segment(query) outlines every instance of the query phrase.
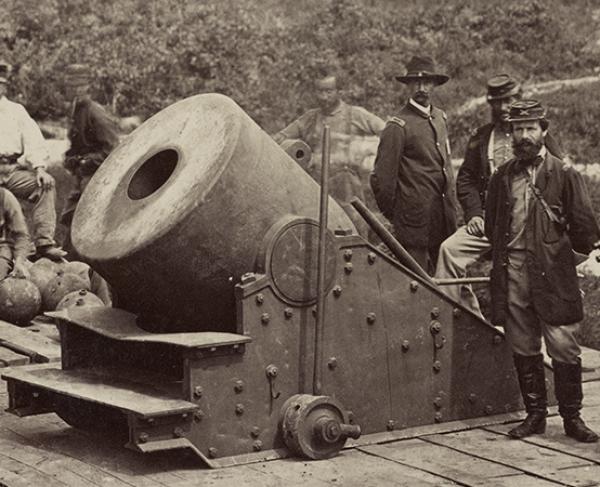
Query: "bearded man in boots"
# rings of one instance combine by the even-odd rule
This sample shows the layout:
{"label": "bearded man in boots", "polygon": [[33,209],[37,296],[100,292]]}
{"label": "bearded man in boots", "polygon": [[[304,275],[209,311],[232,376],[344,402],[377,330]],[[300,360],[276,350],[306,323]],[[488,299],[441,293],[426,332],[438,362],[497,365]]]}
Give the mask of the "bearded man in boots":
{"label": "bearded man in boots", "polygon": [[553,365],[556,396],[566,435],[582,442],[596,442],[599,436],[588,428],[580,416],[583,397],[581,379],[581,351],[573,335],[583,315],[582,297],[579,289],[574,252],[589,254],[600,238],[600,230],[594,216],[589,196],[581,175],[547,150],[544,142],[549,123],[544,108],[535,99],[514,102],[509,112],[515,157],[497,169],[491,178],[486,202],[485,233],[492,245],[493,268],[491,273],[492,323],[504,326],[507,340],[512,350],[520,387],[527,412],[526,420],[508,433],[515,439],[545,432],[547,411],[547,400],[543,356],[541,352],[542,336]]}

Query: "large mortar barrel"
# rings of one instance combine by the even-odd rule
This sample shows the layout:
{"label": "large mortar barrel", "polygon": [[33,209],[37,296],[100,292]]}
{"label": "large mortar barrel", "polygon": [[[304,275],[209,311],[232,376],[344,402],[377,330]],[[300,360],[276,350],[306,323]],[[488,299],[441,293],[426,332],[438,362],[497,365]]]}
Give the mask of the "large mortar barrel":
{"label": "large mortar barrel", "polygon": [[[74,215],[72,237],[77,252],[109,281],[116,291],[118,306],[149,318],[141,326],[156,331],[235,330],[234,286],[244,273],[254,271],[263,238],[271,226],[287,214],[318,218],[319,187],[236,103],[223,95],[205,94],[188,98],[166,108],[151,118],[127,137],[101,166],[88,185]],[[345,212],[330,198],[329,229],[355,229]]]}

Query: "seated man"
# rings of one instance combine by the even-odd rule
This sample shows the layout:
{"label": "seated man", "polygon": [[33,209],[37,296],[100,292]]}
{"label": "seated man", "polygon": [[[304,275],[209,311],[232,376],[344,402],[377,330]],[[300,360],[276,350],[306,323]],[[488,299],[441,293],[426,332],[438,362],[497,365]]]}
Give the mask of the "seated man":
{"label": "seated man", "polygon": [[[464,160],[457,177],[457,196],[464,212],[465,224],[443,242],[440,248],[435,274],[435,278],[458,278],[465,277],[467,267],[476,261],[490,250],[490,243],[484,235],[484,204],[488,183],[492,173],[513,157],[512,135],[508,118],[510,105],[521,98],[521,85],[509,75],[503,74],[489,78],[487,85],[487,100],[491,109],[491,122],[480,127],[473,132],[468,142]],[[469,285],[443,286],[444,291],[456,301],[461,303],[482,317],[481,310],[477,299]],[[562,155],[557,143],[551,136],[547,134],[545,143],[550,153],[561,159]]]}
{"label": "seated man", "polygon": [[26,278],[30,275],[25,262],[29,244],[29,235],[24,215],[19,203],[13,194],[4,188],[0,187],[0,280],[6,278],[9,274],[15,277]]}
{"label": "seated man", "polygon": [[[39,257],[47,257],[53,260],[60,260],[66,253],[57,247],[54,238],[56,226],[55,194],[54,179],[45,170],[46,151],[43,146],[44,140],[41,131],[22,105],[9,101],[6,97],[8,78],[11,69],[9,64],[0,61],[0,133],[0,185],[12,192],[16,197],[33,202],[34,243]],[[31,165],[32,169],[22,164],[23,160]]]}

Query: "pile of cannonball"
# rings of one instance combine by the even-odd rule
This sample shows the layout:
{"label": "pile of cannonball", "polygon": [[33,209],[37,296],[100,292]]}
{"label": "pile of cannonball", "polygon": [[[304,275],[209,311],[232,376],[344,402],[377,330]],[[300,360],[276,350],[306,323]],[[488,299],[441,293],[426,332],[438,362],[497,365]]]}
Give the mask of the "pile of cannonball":
{"label": "pile of cannonball", "polygon": [[104,302],[96,295],[92,293],[90,280],[91,270],[87,264],[77,261],[56,263],[44,257],[29,266],[30,279],[16,278],[9,276],[0,282],[0,319],[12,323],[23,326],[28,324],[36,316],[42,312],[47,311],[59,310],[76,306],[105,306]]}

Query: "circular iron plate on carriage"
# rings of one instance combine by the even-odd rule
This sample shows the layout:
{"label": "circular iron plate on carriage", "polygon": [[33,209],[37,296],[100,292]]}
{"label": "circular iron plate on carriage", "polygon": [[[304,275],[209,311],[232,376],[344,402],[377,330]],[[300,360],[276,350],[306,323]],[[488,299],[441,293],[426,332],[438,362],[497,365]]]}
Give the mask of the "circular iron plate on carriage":
{"label": "circular iron plate on carriage", "polygon": [[[277,290],[287,299],[293,302],[302,303],[313,301],[317,298],[317,279],[319,226],[315,223],[309,222],[299,222],[287,227],[278,237],[272,249],[270,263],[270,272]],[[326,233],[325,286],[328,291],[332,287],[335,275],[336,261],[336,248],[334,238],[329,229]]]}

